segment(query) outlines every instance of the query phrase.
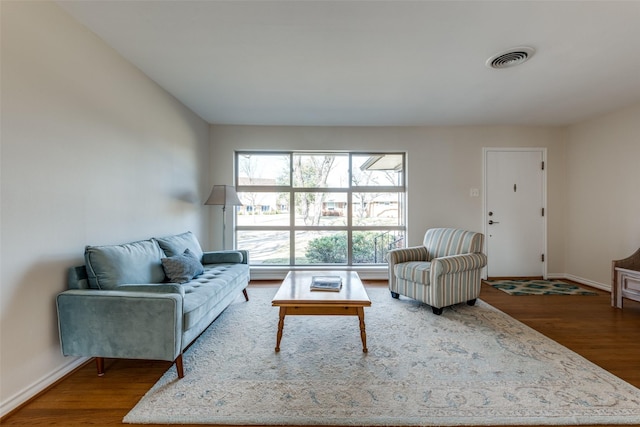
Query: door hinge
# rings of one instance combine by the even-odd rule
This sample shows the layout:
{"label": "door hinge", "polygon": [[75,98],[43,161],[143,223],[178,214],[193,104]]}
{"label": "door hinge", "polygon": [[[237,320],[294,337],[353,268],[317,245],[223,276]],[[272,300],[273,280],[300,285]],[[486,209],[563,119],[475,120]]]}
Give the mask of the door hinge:
{"label": "door hinge", "polygon": [[544,206],[541,210],[541,216],[543,216],[544,218],[545,214],[545,209]]}
{"label": "door hinge", "polygon": [[545,170],[545,163],[543,160],[541,163],[541,170]]}
{"label": "door hinge", "polygon": [[541,262],[544,262],[545,260],[545,256],[543,253],[541,256]]}

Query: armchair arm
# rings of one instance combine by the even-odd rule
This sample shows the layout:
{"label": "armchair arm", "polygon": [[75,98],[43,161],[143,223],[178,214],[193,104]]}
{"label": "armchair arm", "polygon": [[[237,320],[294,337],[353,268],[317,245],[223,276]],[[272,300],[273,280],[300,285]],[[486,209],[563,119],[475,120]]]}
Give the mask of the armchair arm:
{"label": "armchair arm", "polygon": [[390,266],[394,264],[413,261],[427,261],[428,252],[424,246],[417,246],[413,247],[394,249],[388,252],[387,256],[387,260]]}
{"label": "armchair arm", "polygon": [[57,295],[56,302],[61,348],[64,356],[105,357],[162,360],[173,361],[182,352],[183,298],[179,293],[165,293],[116,290],[83,290],[77,289],[63,292]]}
{"label": "armchair arm", "polygon": [[249,264],[249,254],[247,250],[227,250],[223,251],[211,251],[203,253],[202,262],[204,264],[231,263],[236,263]]}
{"label": "armchair arm", "polygon": [[464,271],[479,269],[483,267],[487,264],[487,258],[485,254],[481,253],[471,253],[469,254],[455,255],[432,259],[431,264],[431,271],[432,277],[436,277],[440,275],[454,273]]}
{"label": "armchair arm", "polygon": [[397,292],[396,283],[396,278],[394,272],[394,265],[400,263],[414,261],[427,261],[428,252],[424,246],[417,246],[413,247],[394,249],[387,253],[388,269],[389,289],[393,292]]}

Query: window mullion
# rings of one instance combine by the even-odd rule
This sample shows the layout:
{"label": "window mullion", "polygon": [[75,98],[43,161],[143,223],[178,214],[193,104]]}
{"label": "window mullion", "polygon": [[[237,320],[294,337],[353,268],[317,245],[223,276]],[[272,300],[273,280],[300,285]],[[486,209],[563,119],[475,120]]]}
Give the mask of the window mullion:
{"label": "window mullion", "polygon": [[353,264],[353,241],[352,224],[353,212],[352,208],[353,180],[353,153],[349,153],[348,172],[348,179],[347,206],[347,265],[352,266]]}
{"label": "window mullion", "polygon": [[352,192],[350,186],[350,190],[347,194],[347,264],[352,267],[353,263],[353,234],[352,229],[353,225],[352,220],[353,217],[352,212]]}

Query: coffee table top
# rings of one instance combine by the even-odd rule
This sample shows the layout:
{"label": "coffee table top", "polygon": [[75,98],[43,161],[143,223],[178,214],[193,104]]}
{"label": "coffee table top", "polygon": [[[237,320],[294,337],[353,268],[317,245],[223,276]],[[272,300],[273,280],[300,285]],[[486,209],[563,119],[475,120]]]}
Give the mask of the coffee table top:
{"label": "coffee table top", "polygon": [[[287,275],[272,301],[272,306],[295,305],[333,305],[348,306],[350,305],[364,307],[372,304],[361,281],[357,273],[352,271],[290,271]],[[331,291],[311,291],[310,286],[313,276],[340,276],[342,279],[342,287],[339,292]]]}

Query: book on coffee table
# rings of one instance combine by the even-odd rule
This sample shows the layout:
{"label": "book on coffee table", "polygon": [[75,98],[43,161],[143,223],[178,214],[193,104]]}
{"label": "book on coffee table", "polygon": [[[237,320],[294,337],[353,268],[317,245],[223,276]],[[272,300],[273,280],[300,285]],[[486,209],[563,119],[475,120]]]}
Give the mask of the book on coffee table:
{"label": "book on coffee table", "polygon": [[341,290],[342,284],[342,278],[339,276],[313,276],[310,288],[313,291],[332,291],[337,292]]}

